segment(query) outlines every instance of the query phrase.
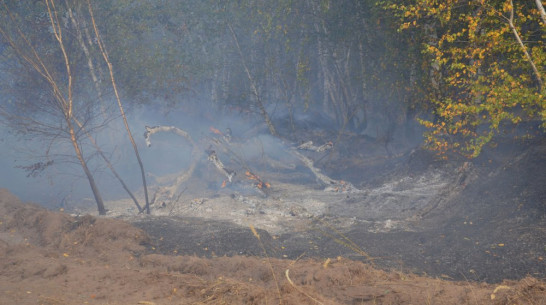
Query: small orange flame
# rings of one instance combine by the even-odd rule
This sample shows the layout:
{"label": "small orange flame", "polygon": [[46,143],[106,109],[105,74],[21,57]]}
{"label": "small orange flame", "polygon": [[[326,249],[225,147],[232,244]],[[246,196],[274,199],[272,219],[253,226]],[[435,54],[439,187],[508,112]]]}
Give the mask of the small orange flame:
{"label": "small orange flame", "polygon": [[266,188],[270,188],[270,184],[261,180],[258,176],[254,174],[247,170],[245,173],[245,174],[249,180],[256,180],[257,182],[256,187],[260,188],[258,189]]}
{"label": "small orange flame", "polygon": [[209,130],[213,133],[219,135],[223,135],[223,133],[219,130],[215,128],[212,126],[210,126]]}
{"label": "small orange flame", "polygon": [[222,183],[221,188],[225,188],[226,186],[226,181],[225,179]]}

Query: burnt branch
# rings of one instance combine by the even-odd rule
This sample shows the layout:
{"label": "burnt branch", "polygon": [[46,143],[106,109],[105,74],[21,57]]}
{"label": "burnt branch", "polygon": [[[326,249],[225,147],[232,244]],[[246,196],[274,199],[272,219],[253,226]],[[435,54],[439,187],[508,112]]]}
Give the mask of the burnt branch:
{"label": "burnt branch", "polygon": [[308,141],[304,143],[298,146],[297,145],[297,149],[302,150],[306,150],[318,152],[323,152],[331,149],[332,147],[333,149],[333,143],[330,141],[320,146],[315,146],[313,143],[313,141]]}
{"label": "burnt branch", "polygon": [[208,160],[224,175],[225,175],[229,182],[231,183],[233,178],[236,174],[237,173],[233,170],[226,168],[222,162],[218,157],[215,151],[213,150],[209,150],[207,151],[208,155]]}
{"label": "burnt branch", "polygon": [[195,144],[193,140],[189,134],[185,131],[176,127],[172,126],[152,126],[154,127],[145,126],[146,132],[145,130],[144,136],[146,143],[146,145],[150,148],[151,144],[150,136],[156,133],[161,132],[172,132],[187,139],[194,147],[196,145]]}
{"label": "burnt branch", "polygon": [[26,171],[27,173],[27,177],[36,177],[42,173],[46,168],[52,165],[53,165],[54,161],[50,160],[51,161],[43,162],[39,162],[26,166],[16,166],[16,168],[20,168]]}
{"label": "burnt branch", "polygon": [[341,180],[337,180],[333,179],[322,173],[320,169],[314,166],[314,161],[299,152],[295,149],[290,150],[305,166],[309,168],[316,178],[319,183],[325,186],[325,191],[338,192],[362,192],[358,189],[348,181]]}
{"label": "burnt branch", "polygon": [[169,186],[160,187],[156,192],[152,200],[151,199],[151,204],[155,203],[157,198],[165,198],[171,201],[178,192],[178,190],[182,183],[188,180],[192,175],[203,152],[196,144],[190,135],[185,131],[176,127],[172,126],[152,126],[154,127],[145,126],[145,130],[144,136],[147,146],[150,147],[151,145],[151,135],[160,132],[172,132],[176,134],[185,138],[193,147],[192,154],[193,159],[187,171],[182,174],[178,175],[173,183]]}

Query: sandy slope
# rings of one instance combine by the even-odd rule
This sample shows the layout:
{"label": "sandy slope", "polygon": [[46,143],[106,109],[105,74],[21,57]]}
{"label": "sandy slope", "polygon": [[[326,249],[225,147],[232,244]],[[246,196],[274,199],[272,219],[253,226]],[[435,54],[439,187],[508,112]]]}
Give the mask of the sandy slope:
{"label": "sandy slope", "polygon": [[385,272],[368,265],[341,257],[324,260],[283,260],[254,257],[222,257],[207,259],[190,256],[170,256],[150,253],[151,241],[144,232],[122,221],[88,216],[75,218],[63,213],[47,211],[37,206],[22,203],[5,189],[0,189],[0,304],[257,304],[512,304],[546,304],[546,283],[530,277],[517,281],[506,281],[497,285],[466,282],[455,282],[417,276],[400,272]]}

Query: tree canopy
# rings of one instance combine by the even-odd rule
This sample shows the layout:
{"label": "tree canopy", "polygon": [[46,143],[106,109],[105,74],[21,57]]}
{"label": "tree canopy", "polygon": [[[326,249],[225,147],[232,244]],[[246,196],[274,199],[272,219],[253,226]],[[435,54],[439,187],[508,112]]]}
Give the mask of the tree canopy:
{"label": "tree canopy", "polygon": [[434,88],[429,97],[435,112],[435,119],[421,121],[429,130],[426,141],[429,147],[441,153],[454,150],[470,157],[478,156],[485,145],[501,130],[504,123],[516,124],[523,121],[538,120],[546,121],[546,93],[543,81],[546,59],[546,21],[541,12],[545,12],[540,1],[491,1],[479,0],[467,1],[455,0],[445,1],[420,0],[384,4],[401,19],[400,31],[419,32],[425,59],[430,67],[430,82]]}
{"label": "tree canopy", "polygon": [[[260,114],[275,108],[277,112],[318,111],[332,119],[340,130],[347,129],[378,138],[384,137],[408,120],[418,119],[427,128],[426,145],[442,154],[453,150],[470,157],[477,156],[481,150],[505,124],[517,124],[523,121],[546,120],[543,77],[546,58],[544,10],[540,1],[470,0],[407,0],[403,1],[377,0],[364,1],[346,0],[265,1],[261,0],[224,1],[144,1],[107,0],[92,1],[98,28],[102,34],[122,94],[129,104],[158,103],[175,106],[197,101],[215,107]],[[96,65],[95,77],[90,72],[87,58],[100,59],[100,51],[90,29],[85,1],[55,1],[60,20],[58,26],[66,33],[64,43],[70,56],[76,100],[88,106],[76,110],[87,111],[87,118],[100,118],[100,104],[94,103],[97,94],[110,98],[114,93],[99,80],[108,80],[106,65]],[[49,66],[62,72],[63,58],[53,38],[45,1],[2,1],[1,22],[7,34],[23,33]],[[44,85],[29,69],[9,61],[18,55],[4,38],[3,43],[3,73],[16,81],[3,83],[3,92],[19,101],[12,106],[20,109],[39,110],[32,104],[48,98],[40,92]],[[89,50],[82,50],[82,39]]]}

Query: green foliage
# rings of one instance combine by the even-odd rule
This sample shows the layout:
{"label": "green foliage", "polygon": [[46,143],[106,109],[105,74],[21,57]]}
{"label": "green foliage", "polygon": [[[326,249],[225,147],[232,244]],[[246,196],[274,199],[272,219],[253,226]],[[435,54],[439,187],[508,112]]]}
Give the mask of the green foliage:
{"label": "green foliage", "polygon": [[[525,120],[541,119],[546,123],[545,110],[545,89],[541,82],[544,71],[546,56],[544,43],[546,36],[545,25],[541,23],[540,16],[533,2],[516,2],[514,8],[509,1],[467,1],[455,0],[445,1],[419,0],[383,4],[387,9],[396,13],[400,20],[400,29],[404,31],[426,33],[422,38],[423,52],[427,57],[430,70],[430,82],[436,90],[430,97],[436,116],[436,120],[421,120],[422,124],[429,128],[427,135],[427,146],[443,155],[452,149],[469,157],[476,157],[487,143],[489,143],[505,122],[516,124]],[[509,26],[510,14],[514,14],[514,30]],[[522,47],[517,41],[516,32],[525,43]],[[538,74],[532,68],[533,63],[538,69]],[[524,53],[530,53],[530,60]]]}

